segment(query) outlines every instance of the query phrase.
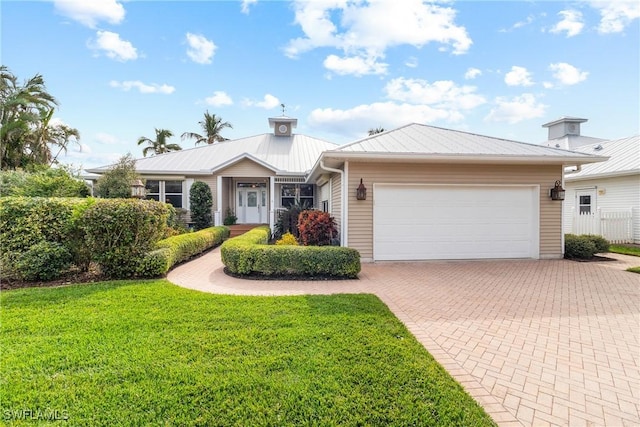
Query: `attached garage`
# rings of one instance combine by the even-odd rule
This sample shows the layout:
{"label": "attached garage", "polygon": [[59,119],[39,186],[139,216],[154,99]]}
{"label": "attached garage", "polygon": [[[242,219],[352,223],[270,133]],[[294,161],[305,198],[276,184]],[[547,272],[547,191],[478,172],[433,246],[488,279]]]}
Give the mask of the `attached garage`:
{"label": "attached garage", "polygon": [[374,260],[484,259],[502,258],[539,258],[539,212],[540,188],[534,185],[432,185],[376,184],[374,188],[373,213],[373,250]]}

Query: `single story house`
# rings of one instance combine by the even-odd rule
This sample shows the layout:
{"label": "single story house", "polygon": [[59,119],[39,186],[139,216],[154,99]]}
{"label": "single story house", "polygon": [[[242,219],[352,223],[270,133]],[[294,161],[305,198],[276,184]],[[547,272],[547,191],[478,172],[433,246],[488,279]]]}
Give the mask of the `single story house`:
{"label": "single story house", "polygon": [[[233,211],[241,223],[274,225],[279,211],[298,199],[316,208],[330,212],[339,225],[341,245],[358,249],[364,261],[447,259],[512,258],[559,258],[563,257],[562,202],[550,198],[550,189],[563,182],[563,168],[607,160],[603,156],[575,152],[417,124],[411,124],[341,146],[311,137],[292,133],[298,120],[285,116],[268,119],[274,132],[136,160],[136,169],[146,180],[148,197],[171,202],[175,206],[189,209],[188,190],[197,179],[210,185],[213,195],[215,225],[222,224],[227,211]],[[107,170],[106,166],[88,171],[99,174]]]}
{"label": "single story house", "polygon": [[606,156],[610,159],[605,162],[565,168],[565,191],[563,227],[565,233],[601,235],[615,243],[640,243],[640,135],[613,140],[607,140],[582,136],[580,132],[580,124],[588,120],[580,118],[564,117],[558,120],[542,125],[549,128],[548,146],[563,148],[590,155]]}

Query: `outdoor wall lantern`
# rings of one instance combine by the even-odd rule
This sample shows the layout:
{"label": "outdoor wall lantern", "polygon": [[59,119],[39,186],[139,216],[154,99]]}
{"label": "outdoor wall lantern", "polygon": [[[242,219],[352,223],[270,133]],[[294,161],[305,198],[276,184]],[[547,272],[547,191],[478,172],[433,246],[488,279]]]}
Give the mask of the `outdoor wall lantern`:
{"label": "outdoor wall lantern", "polygon": [[555,186],[554,187],[550,189],[550,196],[552,200],[559,200],[561,201],[565,199],[565,189],[561,188],[561,184],[559,180],[555,182]]}
{"label": "outdoor wall lantern", "polygon": [[145,186],[139,178],[132,183],[131,188],[131,196],[134,198],[142,199],[146,196]]}
{"label": "outdoor wall lantern", "polygon": [[361,178],[359,186],[357,187],[356,194],[356,199],[359,200],[366,200],[366,194],[367,190],[363,183],[363,179]]}

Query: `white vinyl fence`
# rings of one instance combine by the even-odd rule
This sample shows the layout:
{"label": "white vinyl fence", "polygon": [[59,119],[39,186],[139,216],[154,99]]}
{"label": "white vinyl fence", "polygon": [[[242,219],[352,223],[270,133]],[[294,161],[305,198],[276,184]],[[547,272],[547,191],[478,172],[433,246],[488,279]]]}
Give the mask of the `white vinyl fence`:
{"label": "white vinyl fence", "polygon": [[599,209],[594,213],[581,214],[574,211],[572,233],[578,235],[585,234],[600,235],[612,243],[633,243],[632,210],[603,211]]}

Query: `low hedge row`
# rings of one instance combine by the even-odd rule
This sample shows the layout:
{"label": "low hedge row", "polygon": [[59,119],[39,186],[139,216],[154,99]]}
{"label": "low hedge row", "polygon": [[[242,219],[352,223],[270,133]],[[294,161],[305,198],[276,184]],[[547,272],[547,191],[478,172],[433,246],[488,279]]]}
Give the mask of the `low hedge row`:
{"label": "low hedge row", "polygon": [[590,259],[597,253],[604,253],[609,251],[610,242],[600,236],[594,235],[583,235],[565,234],[565,258],[582,259]]}
{"label": "low hedge row", "polygon": [[173,236],[159,241],[156,245],[156,249],[146,254],[139,267],[137,274],[142,277],[157,277],[162,276],[168,272],[174,265],[187,260],[209,249],[219,245],[230,236],[230,228],[223,226],[211,227],[195,232]]}
{"label": "low hedge row", "polygon": [[361,269],[360,256],[357,250],[349,248],[332,246],[307,246],[267,245],[271,230],[267,227],[258,227],[240,236],[228,240],[221,246],[221,254],[222,260],[230,273],[241,275],[282,276],[315,276],[343,278],[356,278]]}

